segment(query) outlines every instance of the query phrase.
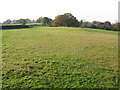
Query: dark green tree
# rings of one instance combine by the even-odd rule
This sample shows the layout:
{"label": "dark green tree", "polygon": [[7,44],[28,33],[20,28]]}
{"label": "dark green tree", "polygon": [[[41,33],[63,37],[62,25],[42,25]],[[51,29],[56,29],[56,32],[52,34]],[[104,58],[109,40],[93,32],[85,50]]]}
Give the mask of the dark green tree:
{"label": "dark green tree", "polygon": [[46,25],[50,25],[52,21],[52,19],[47,17],[43,17],[42,21],[40,22],[43,23]]}
{"label": "dark green tree", "polygon": [[45,25],[51,25],[52,19],[47,17],[41,17],[37,19],[36,22],[39,23],[43,23]]}
{"label": "dark green tree", "polygon": [[110,30],[112,29],[112,25],[109,21],[105,21],[107,22],[104,22],[104,25],[103,29]]}

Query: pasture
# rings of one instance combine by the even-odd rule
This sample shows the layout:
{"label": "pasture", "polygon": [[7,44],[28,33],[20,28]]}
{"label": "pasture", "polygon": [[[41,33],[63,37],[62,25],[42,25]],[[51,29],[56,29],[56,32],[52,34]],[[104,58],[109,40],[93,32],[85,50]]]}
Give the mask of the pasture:
{"label": "pasture", "polygon": [[117,32],[111,31],[100,30],[80,28],[64,27],[35,27],[33,28],[19,29],[15,29],[3,30],[2,33],[2,71],[3,69],[2,76],[3,74],[2,79],[3,88],[58,88],[117,88],[118,86],[118,36]]}

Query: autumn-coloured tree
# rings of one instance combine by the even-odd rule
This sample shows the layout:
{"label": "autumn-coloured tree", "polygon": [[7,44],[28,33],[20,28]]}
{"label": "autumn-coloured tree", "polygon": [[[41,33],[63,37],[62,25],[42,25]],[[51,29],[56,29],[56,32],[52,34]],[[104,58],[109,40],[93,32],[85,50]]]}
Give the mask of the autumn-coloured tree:
{"label": "autumn-coloured tree", "polygon": [[113,30],[118,31],[120,31],[120,22],[113,24]]}
{"label": "autumn-coloured tree", "polygon": [[66,14],[56,16],[54,20],[51,25],[54,26],[61,26],[74,27],[79,27],[79,21],[75,18],[77,17],[75,17],[70,13],[64,13]]}

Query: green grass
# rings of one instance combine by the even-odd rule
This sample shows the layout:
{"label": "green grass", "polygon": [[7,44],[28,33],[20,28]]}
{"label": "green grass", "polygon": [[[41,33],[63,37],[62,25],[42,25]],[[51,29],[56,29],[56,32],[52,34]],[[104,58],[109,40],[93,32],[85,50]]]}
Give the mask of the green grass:
{"label": "green grass", "polygon": [[117,32],[111,31],[107,31],[91,29],[76,28],[60,27],[33,27],[35,28],[23,29],[3,30],[3,44],[2,42],[3,50],[2,49],[3,57],[2,55],[3,63],[3,88],[57,88],[117,88],[118,86],[118,78],[117,74],[118,70],[118,36]]}

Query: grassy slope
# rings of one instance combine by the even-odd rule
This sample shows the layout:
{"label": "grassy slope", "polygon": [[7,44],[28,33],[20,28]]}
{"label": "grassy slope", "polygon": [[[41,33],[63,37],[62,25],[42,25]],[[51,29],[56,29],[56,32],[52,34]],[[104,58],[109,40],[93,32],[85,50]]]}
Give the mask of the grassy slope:
{"label": "grassy slope", "polygon": [[88,88],[99,88],[104,87],[113,88],[117,87],[118,83],[117,82],[117,75],[118,67],[117,69],[118,51],[118,41],[117,32],[109,31],[102,31],[86,29],[74,28],[67,28],[61,27],[57,28],[51,27],[39,27],[35,28],[24,29],[14,30],[4,30],[3,33],[3,87],[30,87],[34,88],[49,87],[55,87],[64,88],[68,87],[73,88],[81,88],[79,87]]}

